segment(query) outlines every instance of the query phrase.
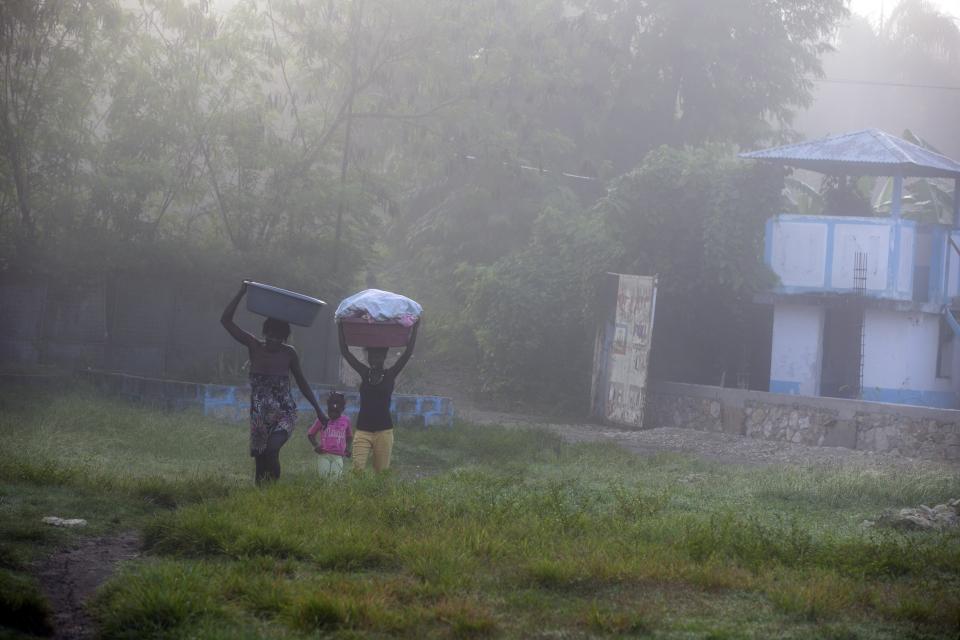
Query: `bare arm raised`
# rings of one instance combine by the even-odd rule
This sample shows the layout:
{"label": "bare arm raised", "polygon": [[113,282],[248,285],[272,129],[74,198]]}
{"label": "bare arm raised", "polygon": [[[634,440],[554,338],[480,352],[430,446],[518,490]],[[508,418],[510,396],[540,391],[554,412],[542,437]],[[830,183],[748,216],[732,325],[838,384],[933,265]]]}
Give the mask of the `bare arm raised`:
{"label": "bare arm raised", "polygon": [[391,372],[395,375],[399,374],[409,360],[413,352],[420,324],[419,318],[414,325],[412,330],[410,339],[404,351],[391,368]]}
{"label": "bare arm raised", "polygon": [[258,342],[257,338],[235,324],[233,318],[240,301],[246,292],[248,281],[243,281],[240,289],[224,310],[221,317],[221,324],[236,341],[251,349]]}
{"label": "bare arm raised", "polygon": [[362,376],[365,375],[366,366],[350,352],[348,345],[347,345],[342,323],[337,322],[338,330],[340,351],[342,356],[355,371]]}

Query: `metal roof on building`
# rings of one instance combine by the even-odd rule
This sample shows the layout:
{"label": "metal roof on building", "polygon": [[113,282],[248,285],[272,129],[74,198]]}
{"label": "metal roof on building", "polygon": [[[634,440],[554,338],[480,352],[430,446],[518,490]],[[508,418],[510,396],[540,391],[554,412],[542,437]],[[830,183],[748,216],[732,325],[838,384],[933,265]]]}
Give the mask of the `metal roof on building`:
{"label": "metal roof on building", "polygon": [[882,176],[927,177],[960,178],[960,163],[944,156],[877,129],[866,129],[858,131],[800,143],[740,154],[744,158],[779,162],[786,165],[830,174]]}

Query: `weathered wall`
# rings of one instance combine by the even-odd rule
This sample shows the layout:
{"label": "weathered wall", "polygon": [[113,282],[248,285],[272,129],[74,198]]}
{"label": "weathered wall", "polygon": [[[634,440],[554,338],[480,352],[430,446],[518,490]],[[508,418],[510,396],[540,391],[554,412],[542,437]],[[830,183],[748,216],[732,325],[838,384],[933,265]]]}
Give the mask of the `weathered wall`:
{"label": "weathered wall", "polygon": [[[100,392],[156,407],[175,410],[194,409],[207,415],[234,421],[246,421],[249,416],[249,387],[245,385],[226,385],[193,383],[98,371],[86,371],[79,374],[81,378],[94,386]],[[453,403],[448,397],[394,394],[390,410],[399,424],[418,424],[426,426],[452,426],[454,411]],[[345,394],[347,401],[346,413],[355,423],[359,405],[358,392],[327,385],[310,385],[323,407],[327,393],[335,389]],[[302,414],[312,416],[312,406],[294,389],[294,397]]]}
{"label": "weathered wall", "polygon": [[[946,293],[943,299],[949,299],[955,297],[960,296],[960,263],[955,252],[951,252],[948,247],[945,247],[944,252],[947,256],[947,263],[945,279],[945,285]],[[949,234],[954,243],[960,246],[960,231],[953,231]]]}
{"label": "weathered wall", "polygon": [[608,273],[605,278],[602,312],[606,315],[600,321],[595,347],[591,395],[591,413],[606,422],[632,427],[642,427],[648,367],[656,299],[657,276],[642,276]]}
{"label": "weathered wall", "polygon": [[[780,278],[780,284],[775,288],[778,293],[851,293],[854,289],[854,257],[856,253],[867,253],[868,266],[865,296],[907,301],[912,299],[916,228],[916,222],[902,219],[782,214],[768,220],[766,232],[765,261]],[[943,270],[944,264],[938,263],[933,270]],[[945,302],[938,297],[935,301],[939,305]]]}
{"label": "weathered wall", "polygon": [[814,446],[836,446],[938,460],[960,461],[960,411],[831,398],[809,397],[676,383],[657,382],[651,385],[646,425],[653,427],[673,427],[722,432],[758,438],[785,441]]}
{"label": "weathered wall", "polygon": [[[865,332],[863,393],[865,399],[882,402],[891,402],[947,408],[954,408],[959,405],[956,379],[938,376],[937,365],[941,319],[940,315],[915,311],[909,313],[868,308],[865,312]],[[953,339],[954,349],[958,342]]]}
{"label": "weathered wall", "polygon": [[[38,366],[105,369],[140,375],[182,379],[230,381],[243,379],[246,350],[231,339],[219,324],[220,313],[236,290],[211,287],[202,282],[185,283],[156,278],[119,276],[66,283],[47,279],[0,280],[0,360],[7,369],[27,369]],[[311,328],[293,327],[291,342],[299,349],[305,374],[310,381],[329,383],[337,382],[339,362],[331,309],[327,307]],[[239,325],[258,335],[263,318],[247,313],[242,304],[236,318]]]}

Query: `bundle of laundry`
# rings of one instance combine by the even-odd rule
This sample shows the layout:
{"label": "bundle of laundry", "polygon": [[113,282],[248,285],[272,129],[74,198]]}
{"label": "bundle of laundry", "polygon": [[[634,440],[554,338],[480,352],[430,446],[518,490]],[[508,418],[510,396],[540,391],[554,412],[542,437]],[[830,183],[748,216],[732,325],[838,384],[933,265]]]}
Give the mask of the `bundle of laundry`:
{"label": "bundle of laundry", "polygon": [[367,289],[342,300],[335,313],[335,319],[341,324],[348,345],[368,347],[400,347],[408,344],[413,326],[423,314],[421,305],[409,298],[395,293],[376,289]]}

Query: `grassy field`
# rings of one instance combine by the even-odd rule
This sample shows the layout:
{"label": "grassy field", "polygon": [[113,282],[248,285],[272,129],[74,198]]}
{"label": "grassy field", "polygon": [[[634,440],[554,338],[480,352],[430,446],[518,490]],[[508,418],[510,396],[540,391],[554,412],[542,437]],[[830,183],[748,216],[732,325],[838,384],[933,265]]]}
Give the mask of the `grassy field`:
{"label": "grassy field", "polygon": [[[656,638],[956,638],[960,627],[960,536],[956,533],[902,533],[861,528],[861,521],[891,507],[936,503],[960,495],[957,475],[821,468],[750,468],[724,466],[675,455],[638,457],[610,445],[566,445],[549,432],[457,425],[452,429],[399,429],[392,474],[325,483],[315,477],[313,455],[301,428],[282,453],[284,477],[262,491],[253,488],[244,426],[221,423],[191,414],[165,414],[76,392],[59,396],[2,392],[0,404],[0,638],[43,632],[46,606],[30,573],[30,563],[77,537],[141,530],[146,548],[143,558],[123,564],[90,605],[105,638],[479,638],[651,637]],[[39,523],[45,515],[88,518],[90,525],[82,531],[54,529]]]}

